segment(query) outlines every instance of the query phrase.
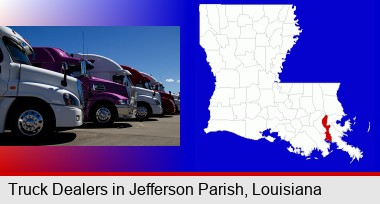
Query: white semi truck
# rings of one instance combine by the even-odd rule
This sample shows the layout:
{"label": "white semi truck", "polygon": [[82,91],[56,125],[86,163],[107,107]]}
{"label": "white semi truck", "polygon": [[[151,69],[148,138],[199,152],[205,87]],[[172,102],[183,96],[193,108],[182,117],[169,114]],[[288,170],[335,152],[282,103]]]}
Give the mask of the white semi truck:
{"label": "white semi truck", "polygon": [[[33,50],[27,41],[15,31],[7,27],[0,27],[0,133],[2,133],[7,129],[11,130],[12,134],[29,138],[35,138],[43,136],[48,136],[54,131],[70,129],[83,125],[83,116],[80,99],[82,96],[82,88],[80,82],[75,78],[62,74],[46,70],[31,66],[30,62],[27,55],[33,53]],[[67,70],[67,64],[63,64],[62,69]]]}
{"label": "white semi truck", "polygon": [[135,86],[132,82],[131,77],[131,72],[122,68],[122,67],[114,61],[106,57],[100,55],[92,54],[71,54],[71,56],[78,58],[82,58],[87,60],[93,63],[94,67],[90,72],[92,76],[111,81],[123,84],[126,86],[128,92],[132,92],[132,94],[136,99],[137,107],[136,118],[142,120],[146,120],[152,115],[160,115],[163,113],[162,102],[160,93],[150,90]]}

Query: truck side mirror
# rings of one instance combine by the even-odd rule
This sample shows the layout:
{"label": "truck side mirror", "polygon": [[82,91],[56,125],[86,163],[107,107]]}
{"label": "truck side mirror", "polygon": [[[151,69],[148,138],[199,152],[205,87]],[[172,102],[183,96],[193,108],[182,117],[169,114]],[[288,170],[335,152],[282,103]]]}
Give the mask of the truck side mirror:
{"label": "truck side mirror", "polygon": [[62,70],[64,74],[64,78],[61,82],[61,85],[65,87],[67,86],[67,79],[68,65],[66,62],[63,62],[62,65]]}
{"label": "truck side mirror", "polygon": [[156,91],[154,89],[153,91],[153,96],[157,95],[156,94]]}

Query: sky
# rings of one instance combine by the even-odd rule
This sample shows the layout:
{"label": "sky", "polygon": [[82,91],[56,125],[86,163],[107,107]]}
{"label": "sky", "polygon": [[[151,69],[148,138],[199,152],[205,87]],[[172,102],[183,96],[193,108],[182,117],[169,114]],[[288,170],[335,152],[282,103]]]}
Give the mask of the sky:
{"label": "sky", "polygon": [[[83,53],[83,43],[85,53],[102,55],[111,59],[120,64],[130,66],[142,72],[150,74],[164,84],[166,92],[171,91],[174,93],[180,92],[180,30],[178,26],[113,26],[97,26],[95,27],[89,26],[14,26],[12,28],[22,36],[29,41],[32,47],[53,47],[60,48],[69,53]],[[83,41],[82,32],[84,35],[84,44]]]}

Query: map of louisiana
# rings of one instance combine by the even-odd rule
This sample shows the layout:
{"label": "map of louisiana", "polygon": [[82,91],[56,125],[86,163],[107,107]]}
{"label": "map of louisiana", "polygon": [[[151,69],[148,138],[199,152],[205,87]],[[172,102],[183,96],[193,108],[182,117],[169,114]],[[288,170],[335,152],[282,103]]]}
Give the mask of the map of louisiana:
{"label": "map of louisiana", "polygon": [[321,156],[325,157],[331,153],[333,144],[338,149],[348,153],[352,160],[359,160],[363,157],[363,153],[360,149],[349,144],[342,139],[347,136],[346,132],[351,130],[351,120],[341,121],[346,114],[337,96],[340,83],[280,83],[279,75],[283,70],[282,65],[286,57],[301,35],[302,30],[298,24],[295,13],[296,7],[291,5],[200,5],[200,44],[206,52],[207,60],[216,79],[215,90],[210,100],[210,118],[205,132],[229,131],[243,137],[255,140],[265,139],[272,143],[277,139],[283,140],[289,143],[288,151],[310,158],[313,152],[319,152]]}

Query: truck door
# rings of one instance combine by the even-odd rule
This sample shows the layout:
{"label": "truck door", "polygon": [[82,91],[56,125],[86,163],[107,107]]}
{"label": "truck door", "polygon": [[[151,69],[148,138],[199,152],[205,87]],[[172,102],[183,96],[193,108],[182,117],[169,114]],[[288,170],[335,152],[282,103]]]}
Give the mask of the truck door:
{"label": "truck door", "polygon": [[79,76],[77,79],[81,81],[82,85],[83,92],[84,98],[85,102],[86,101],[90,100],[92,93],[91,95],[92,90],[90,82],[90,79],[88,77],[84,76]]}
{"label": "truck door", "polygon": [[0,42],[0,96],[2,96],[6,93],[8,85],[8,81],[9,75],[8,70],[6,66],[7,66],[4,61],[4,52],[2,50],[4,49],[2,45],[2,42]]}
{"label": "truck door", "polygon": [[125,75],[124,81],[125,80],[124,84],[126,87],[126,91],[127,89],[128,96],[130,99],[131,101],[134,96],[135,98],[135,93],[133,93],[132,88],[132,83],[128,75]]}

